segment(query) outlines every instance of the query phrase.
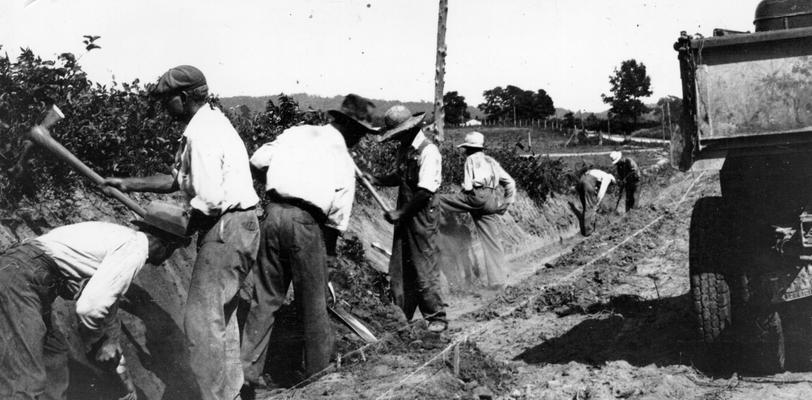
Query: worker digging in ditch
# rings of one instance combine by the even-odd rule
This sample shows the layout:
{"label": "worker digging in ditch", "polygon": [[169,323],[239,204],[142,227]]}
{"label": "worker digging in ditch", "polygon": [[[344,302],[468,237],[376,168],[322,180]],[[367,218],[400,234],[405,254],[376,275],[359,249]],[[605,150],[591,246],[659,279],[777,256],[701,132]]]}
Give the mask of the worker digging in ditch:
{"label": "worker digging in ditch", "polygon": [[[516,186],[513,179],[496,160],[484,153],[484,134],[475,131],[467,134],[464,143],[457,146],[465,150],[467,157],[464,164],[464,176],[461,193],[438,196],[443,208],[451,212],[470,213],[478,235],[484,247],[484,270],[479,276],[488,287],[500,287],[506,283],[505,261],[498,233],[498,215],[504,214],[510,205],[515,202]],[[499,195],[498,186],[504,187],[504,199]]]}
{"label": "worker digging in ditch", "polygon": [[17,245],[0,255],[0,361],[0,399],[65,399],[68,386],[68,349],[64,337],[54,325],[51,307],[57,296],[76,301],[75,310],[79,323],[79,333],[91,357],[101,364],[115,369],[129,393],[124,399],[136,399],[136,389],[128,375],[118,339],[116,314],[118,303],[146,262],[158,267],[177,248],[187,245],[189,240],[185,233],[186,217],[172,209],[148,206],[145,219],[137,222],[138,230],[106,222],[84,222],[56,228],[45,234]]}
{"label": "worker digging in ditch", "polygon": [[385,213],[386,220],[395,225],[393,242],[389,268],[392,294],[395,302],[404,312],[407,319],[411,320],[417,307],[428,322],[428,331],[441,332],[447,328],[445,308],[441,295],[437,240],[439,216],[439,199],[434,194],[441,184],[441,155],[437,146],[423,132],[424,113],[413,114],[404,106],[398,105],[388,109],[384,116],[385,127],[380,138],[381,143],[392,140],[399,141],[396,172],[386,176],[366,176],[375,184],[381,186],[399,186],[397,208]]}
{"label": "worker digging in ditch", "polygon": [[640,174],[638,166],[635,160],[628,156],[623,156],[620,151],[614,151],[610,153],[610,159],[615,166],[618,179],[618,185],[621,191],[619,194],[625,192],[625,209],[627,212],[635,207],[637,200],[637,191],[640,180]]}
{"label": "worker digging in ditch", "polygon": [[585,236],[590,236],[594,230],[596,221],[596,213],[601,201],[604,197],[610,184],[616,181],[614,176],[606,172],[599,169],[589,169],[581,175],[577,184],[576,188],[582,207],[581,224],[582,234]]}
{"label": "worker digging in ditch", "polygon": [[250,157],[251,166],[265,185],[268,203],[262,227],[252,304],[244,326],[242,357],[245,379],[242,399],[251,398],[263,372],[276,313],[284,301],[291,282],[294,288],[296,310],[304,330],[304,372],[308,377],[320,371],[328,365],[333,352],[334,338],[329,322],[326,298],[328,257],[335,257],[337,237],[348,227],[355,190],[355,165],[347,149],[356,145],[365,135],[378,133],[369,123],[374,104],[361,96],[350,94],[344,98],[340,110],[330,110],[331,122],[324,126],[303,125],[287,129],[273,141],[262,146]]}
{"label": "worker digging in ditch", "polygon": [[259,200],[254,189],[246,149],[237,132],[223,113],[208,103],[208,86],[203,73],[193,66],[183,65],[169,70],[160,77],[150,94],[160,101],[171,116],[186,125],[177,150],[173,174],[131,178],[107,178],[105,184],[125,192],[150,192],[167,193],[182,190],[187,196],[191,210],[190,228],[198,233],[198,248],[184,311],[184,329],[189,345],[191,367],[204,400],[232,400],[238,396],[243,380],[240,358],[240,340],[236,314],[240,290],[255,261],[260,235],[256,207]]}

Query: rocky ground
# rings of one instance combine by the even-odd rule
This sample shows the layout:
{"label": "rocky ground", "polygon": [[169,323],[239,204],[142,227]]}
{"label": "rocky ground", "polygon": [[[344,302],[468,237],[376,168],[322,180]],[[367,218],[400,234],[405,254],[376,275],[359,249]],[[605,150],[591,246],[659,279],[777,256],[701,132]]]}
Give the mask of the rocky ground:
{"label": "rocky ground", "polygon": [[718,176],[714,173],[665,174],[648,181],[642,207],[622,216],[605,211],[597,233],[586,239],[574,239],[538,249],[516,249],[512,263],[517,266],[510,285],[501,291],[451,297],[452,321],[449,331],[440,335],[427,334],[422,323],[400,323],[399,328],[385,332],[380,343],[346,356],[340,368],[333,368],[305,386],[264,391],[260,399],[304,399],[319,398],[364,399],[799,399],[812,397],[812,373],[796,372],[759,376],[715,369],[697,340],[688,292],[688,230],[693,202],[702,196],[719,195]]}

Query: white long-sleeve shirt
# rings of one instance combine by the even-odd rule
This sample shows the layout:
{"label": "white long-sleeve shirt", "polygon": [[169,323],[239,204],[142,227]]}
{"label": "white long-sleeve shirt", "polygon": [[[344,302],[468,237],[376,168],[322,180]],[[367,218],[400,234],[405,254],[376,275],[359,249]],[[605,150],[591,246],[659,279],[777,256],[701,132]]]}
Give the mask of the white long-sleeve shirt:
{"label": "white long-sleeve shirt", "polygon": [[506,172],[496,160],[480,151],[470,155],[466,159],[464,166],[464,178],[462,186],[462,190],[469,191],[481,187],[494,189],[498,185],[503,186],[505,191],[505,203],[512,204],[515,200],[516,187],[514,179]]}
{"label": "white long-sleeve shirt", "polygon": [[589,169],[586,173],[596,178],[600,183],[600,187],[598,195],[598,202],[600,202],[605,195],[608,188],[611,183],[615,182],[614,176],[608,173],[598,169]]}
{"label": "white long-sleeve shirt", "polygon": [[107,222],[84,222],[56,228],[47,233],[32,240],[31,243],[44,251],[55,263],[60,272],[67,278],[75,281],[90,278],[76,302],[76,312],[82,325],[94,330],[99,329],[107,318],[111,317],[115,306],[120,298],[125,294],[134,278],[144,265],[148,256],[149,249],[148,240],[145,234],[127,227]]}
{"label": "white long-sleeve shirt", "polygon": [[304,125],[287,129],[273,141],[262,146],[250,158],[251,165],[260,170],[266,169],[266,191],[275,190],[280,196],[307,201],[322,210],[327,218],[325,225],[344,232],[348,227],[355,191],[355,166],[346,146],[346,142],[340,132],[331,125],[318,126]]}
{"label": "white long-sleeve shirt", "polygon": [[230,209],[247,209],[257,204],[259,200],[254,190],[245,145],[230,122],[220,110],[204,104],[195,114],[185,128],[176,160],[175,172],[179,187],[189,196],[190,206],[208,216],[218,216]]}

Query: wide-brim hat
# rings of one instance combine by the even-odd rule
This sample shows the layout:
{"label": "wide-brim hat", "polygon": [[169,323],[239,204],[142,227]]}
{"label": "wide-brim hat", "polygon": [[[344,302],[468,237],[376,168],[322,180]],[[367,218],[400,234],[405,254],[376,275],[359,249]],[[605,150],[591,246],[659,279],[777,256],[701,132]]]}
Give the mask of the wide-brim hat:
{"label": "wide-brim hat", "polygon": [[609,154],[609,156],[613,165],[617,163],[622,157],[622,153],[618,151],[614,151]]}
{"label": "wide-brim hat", "polygon": [[471,148],[476,148],[480,149],[484,148],[484,135],[479,132],[473,131],[465,135],[465,141],[461,144],[456,147],[461,148],[466,147]]}
{"label": "wide-brim hat", "polygon": [[404,134],[417,127],[422,127],[425,117],[425,112],[413,113],[403,105],[396,105],[387,110],[384,116],[384,127],[378,140],[382,142],[399,138]]}
{"label": "wide-brim hat", "polygon": [[328,110],[328,114],[337,120],[348,121],[356,125],[369,134],[378,134],[380,131],[371,124],[372,116],[372,111],[375,107],[373,102],[361,96],[354,94],[348,94],[343,100],[339,110]]}
{"label": "wide-brim hat", "polygon": [[182,207],[177,205],[159,201],[151,201],[145,208],[146,214],[143,219],[131,221],[133,224],[140,227],[154,228],[175,238],[180,239],[185,239],[191,236],[189,232],[189,212]]}

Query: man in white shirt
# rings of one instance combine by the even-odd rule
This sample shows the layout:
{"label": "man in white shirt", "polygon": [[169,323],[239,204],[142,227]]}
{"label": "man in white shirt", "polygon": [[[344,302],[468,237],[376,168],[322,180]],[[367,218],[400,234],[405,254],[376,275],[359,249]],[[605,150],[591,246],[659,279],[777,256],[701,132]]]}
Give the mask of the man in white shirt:
{"label": "man in white shirt", "polygon": [[[485,285],[491,287],[503,286],[506,282],[507,276],[503,252],[498,235],[498,215],[503,214],[511,204],[515,202],[516,186],[513,179],[496,160],[484,153],[484,134],[475,131],[467,134],[464,142],[457,147],[465,149],[467,156],[464,166],[464,179],[462,185],[462,191],[455,194],[439,196],[441,205],[450,212],[470,213],[477,231],[477,235],[483,244],[484,256],[484,267],[480,277]],[[504,187],[504,199],[500,198],[496,190],[497,186]]]}
{"label": "man in white shirt", "polygon": [[198,232],[198,249],[184,312],[184,330],[189,341],[190,363],[204,400],[231,400],[237,397],[243,380],[240,364],[239,335],[236,314],[239,292],[255,261],[259,242],[259,224],[255,208],[258,198],[254,190],[246,149],[239,135],[222,112],[208,104],[208,88],[202,72],[193,66],[183,65],[171,69],[161,76],[151,94],[160,100],[169,114],[186,125],[176,157],[176,164],[172,175],[157,175],[139,178],[107,178],[106,184],[126,192],[137,191],[166,193],[181,190],[187,195],[192,211],[190,227]]}
{"label": "man in white shirt", "polygon": [[385,218],[395,226],[389,269],[392,293],[396,303],[404,312],[407,319],[411,320],[418,307],[429,324],[428,329],[433,332],[443,332],[447,327],[445,305],[440,294],[440,271],[437,263],[438,251],[436,238],[439,220],[438,198],[434,194],[441,185],[442,158],[438,147],[422,132],[424,113],[413,115],[406,107],[399,105],[389,109],[384,115],[385,129],[380,141],[396,140],[400,142],[396,172],[387,176],[369,177],[373,183],[382,186],[399,186],[397,209],[386,213]]}
{"label": "man in white shirt", "polygon": [[[118,302],[125,294],[135,276],[147,262],[158,267],[177,248],[190,242],[183,232],[156,221],[170,221],[169,226],[178,226],[177,221],[180,217],[151,213],[140,225],[139,230],[105,222],[85,222],[56,228],[43,235],[13,247],[0,255],[0,367],[0,399],[33,399],[45,397],[46,378],[49,386],[49,397],[64,398],[67,382],[53,382],[54,379],[67,379],[67,358],[58,354],[48,355],[52,359],[60,359],[57,364],[47,366],[48,376],[44,359],[47,344],[45,338],[61,337],[52,325],[51,306],[57,295],[71,300],[75,298],[80,334],[89,345],[103,339],[109,324],[113,322]],[[116,339],[97,361],[112,361],[114,365],[123,366],[120,348]],[[55,349],[52,345],[50,352],[67,352],[66,347]],[[135,398],[135,388],[130,383],[131,399]]]}
{"label": "man in white shirt", "polygon": [[273,141],[259,148],[250,159],[251,166],[265,182],[268,204],[262,226],[262,236],[254,278],[253,302],[244,327],[242,354],[245,382],[242,398],[251,398],[254,386],[258,385],[268,353],[268,345],[274,322],[274,314],[283,303],[289,286],[293,282],[297,312],[304,328],[304,342],[305,374],[309,376],[324,369],[332,357],[334,337],[328,319],[326,299],[327,275],[327,255],[335,256],[335,247],[339,232],[347,230],[355,191],[355,165],[348,151],[365,135],[377,133],[368,123],[374,105],[368,100],[350,93],[344,100],[340,111],[331,109],[332,123],[322,126],[303,125],[287,129]]}
{"label": "man in white shirt", "polygon": [[585,237],[591,235],[595,227],[595,220],[596,212],[600,203],[604,197],[610,184],[616,181],[614,176],[608,173],[598,169],[588,169],[580,178],[576,186],[582,206],[582,233]]}

